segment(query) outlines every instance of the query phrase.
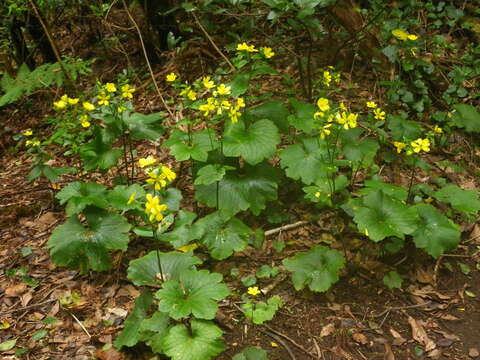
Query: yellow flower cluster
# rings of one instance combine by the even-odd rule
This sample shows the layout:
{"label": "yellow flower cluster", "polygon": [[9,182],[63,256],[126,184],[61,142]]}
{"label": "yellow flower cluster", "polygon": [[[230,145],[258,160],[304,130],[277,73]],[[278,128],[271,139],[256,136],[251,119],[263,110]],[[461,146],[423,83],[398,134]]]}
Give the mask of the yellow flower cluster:
{"label": "yellow flower cluster", "polygon": [[38,140],[27,140],[25,144],[28,147],[33,147],[38,146],[40,145],[40,141]]}
{"label": "yellow flower cluster", "polygon": [[427,138],[419,138],[415,140],[410,142],[410,144],[407,144],[403,142],[396,142],[398,141],[393,142],[393,144],[396,149],[397,153],[402,153],[400,152],[405,151],[406,155],[412,155],[413,153],[428,152],[430,151],[431,143],[429,139]]}
{"label": "yellow flower cluster", "polygon": [[160,190],[166,186],[168,182],[171,182],[176,179],[176,173],[166,166],[162,165],[160,167],[149,171],[148,172],[149,179],[146,180],[147,183],[153,186],[155,190]]}
{"label": "yellow flower cluster", "polygon": [[161,213],[168,209],[167,205],[163,204],[160,203],[160,199],[158,196],[154,196],[151,194],[147,194],[146,197],[147,200],[145,204],[145,212],[148,216],[149,214],[149,219],[151,222],[156,221],[161,221],[164,217],[165,216]]}
{"label": "yellow flower cluster", "polygon": [[33,133],[30,129],[25,131],[21,134],[24,136],[32,136],[33,134]]}
{"label": "yellow flower cluster", "polygon": [[391,31],[391,32],[394,37],[402,41],[410,40],[413,41],[418,39],[418,36],[414,34],[410,34],[402,29],[395,29]]}
{"label": "yellow flower cluster", "polygon": [[256,296],[261,293],[261,292],[257,286],[253,286],[255,287],[248,287],[247,292],[249,295]]}
{"label": "yellow flower cluster", "polygon": [[140,158],[138,162],[140,167],[148,167],[154,165],[157,161],[157,159],[151,155],[150,155],[146,158]]}
{"label": "yellow flower cluster", "polygon": [[236,50],[239,51],[246,51],[250,53],[257,52],[258,52],[254,45],[249,45],[245,42],[242,43],[237,45]]}
{"label": "yellow flower cluster", "polygon": [[338,84],[340,81],[340,74],[341,73],[333,71],[335,70],[333,66],[328,66],[328,70],[323,71],[322,80],[323,84],[327,87],[331,87],[330,86],[333,80],[333,82]]}
{"label": "yellow flower cluster", "polygon": [[373,109],[373,111],[374,119],[379,120],[385,120],[386,114],[382,109],[378,107],[377,103],[376,103],[373,101],[367,101],[366,104],[367,108],[372,109]]}
{"label": "yellow flower cluster", "polygon": [[60,110],[64,109],[69,105],[74,105],[78,103],[80,99],[76,98],[70,98],[65,94],[61,96],[60,100],[54,102],[53,105],[55,110]]}
{"label": "yellow flower cluster", "polygon": [[324,119],[326,122],[326,124],[322,124],[319,128],[319,135],[322,140],[331,134],[331,128],[333,125],[334,120],[345,129],[348,130],[357,127],[358,114],[349,112],[343,102],[340,103],[338,109],[341,110],[334,113],[328,113],[332,108],[328,99],[326,98],[319,98],[317,101],[317,106],[319,110],[314,115],[314,119]]}
{"label": "yellow flower cluster", "polygon": [[[231,94],[231,88],[222,83],[216,87],[216,90],[212,91],[212,96],[207,98],[205,103],[199,106],[198,109],[205,118],[212,114],[221,115],[226,112],[231,122],[236,123],[241,115],[240,111],[245,105],[243,98],[232,99],[228,99],[225,97]],[[215,85],[211,79],[207,77],[202,80],[203,85],[209,89],[214,89]],[[209,87],[212,85],[213,83],[213,87]]]}

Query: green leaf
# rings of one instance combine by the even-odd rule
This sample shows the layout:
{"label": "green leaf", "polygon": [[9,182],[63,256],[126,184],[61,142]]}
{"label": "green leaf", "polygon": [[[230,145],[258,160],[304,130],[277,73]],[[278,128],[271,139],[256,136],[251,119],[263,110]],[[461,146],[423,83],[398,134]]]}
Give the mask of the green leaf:
{"label": "green leaf", "polygon": [[288,116],[289,112],[285,105],[280,101],[273,100],[265,103],[248,109],[243,115],[246,120],[247,121],[253,118],[256,118],[256,120],[265,119],[271,120],[281,132],[285,134],[288,133],[289,124],[288,120]]}
{"label": "green leaf", "polygon": [[208,185],[216,182],[221,180],[225,175],[227,170],[235,169],[233,167],[225,166],[218,164],[214,164],[212,165],[208,165],[204,166],[198,170],[195,180],[194,185]]}
{"label": "green leaf", "polygon": [[393,115],[389,120],[388,126],[392,133],[393,138],[400,140],[411,141],[421,137],[423,132],[423,128],[420,123],[416,121],[406,120],[403,116],[399,115]]}
{"label": "green leaf", "polygon": [[215,136],[214,131],[206,129],[205,130],[191,134],[191,143],[187,133],[176,129],[162,145],[170,149],[171,154],[175,157],[176,161],[185,161],[191,158],[203,162],[207,161],[208,153],[209,152],[219,147],[219,143]]}
{"label": "green leaf", "polygon": [[199,241],[208,248],[210,254],[214,259],[221,260],[231,256],[236,251],[241,251],[245,249],[248,243],[249,238],[253,231],[237,218],[228,218],[222,211],[218,211],[204,217],[196,222],[194,226],[194,230]]}
{"label": "green leaf", "polygon": [[268,278],[276,276],[279,272],[279,268],[275,266],[276,267],[272,267],[268,265],[262,265],[256,272],[256,276],[259,278]]}
{"label": "green leaf", "polygon": [[471,269],[468,265],[463,263],[459,263],[459,266],[461,270],[464,275],[469,275],[471,273]]}
{"label": "green leaf", "polygon": [[164,114],[160,112],[150,114],[146,115],[134,112],[123,115],[123,120],[127,126],[130,133],[130,138],[134,140],[149,140],[154,141],[158,140],[164,131],[164,127],[162,125],[164,118]]}
{"label": "green leaf", "polygon": [[111,266],[110,256],[106,250],[120,250],[125,251],[130,238],[127,233],[130,229],[130,225],[124,217],[112,212],[96,208],[87,208],[85,212],[86,222],[85,226],[81,223],[76,216],[69,218],[64,224],[57,227],[53,232],[47,244],[53,261],[57,265],[80,269],[83,274],[89,269],[99,271],[108,270]]}
{"label": "green leaf", "polygon": [[48,336],[48,331],[44,329],[40,330],[39,330],[34,333],[31,338],[32,341],[38,341],[45,337],[47,334]]}
{"label": "green leaf", "polygon": [[376,154],[379,148],[379,144],[375,139],[362,137],[363,130],[360,128],[355,128],[348,131],[342,131],[341,136],[342,148],[341,152],[344,154],[346,159],[355,163],[360,163],[365,168],[372,165]]}
{"label": "green leaf", "polygon": [[437,258],[447,251],[456,247],[460,241],[461,232],[458,230],[458,226],[432,206],[427,204],[420,204],[415,207],[420,217],[420,221],[418,225],[418,229],[413,233],[413,239],[417,248],[422,248],[426,250],[426,252],[435,258]]}
{"label": "green leaf", "polygon": [[339,271],[345,267],[345,260],[342,254],[338,251],[321,245],[317,245],[305,253],[298,254],[291,258],[283,260],[283,264],[288,271],[292,272],[292,280],[296,291],[304,289],[307,285],[312,291],[321,292],[326,292],[339,278]]}
{"label": "green leaf", "polygon": [[65,174],[77,172],[75,168],[61,168],[63,167],[58,168],[40,164],[36,166],[32,169],[28,175],[27,180],[28,182],[32,182],[39,177],[43,175],[47,178],[50,182],[55,183],[58,181],[58,177]]}
{"label": "green leaf", "polygon": [[175,326],[170,329],[168,334],[165,338],[163,344],[164,353],[173,360],[208,360],[218,355],[225,350],[225,346],[221,340],[222,332],[218,327],[211,322],[207,321],[192,319],[191,322],[190,331],[185,325],[181,324]]}
{"label": "green leaf", "polygon": [[6,351],[10,350],[15,347],[17,340],[18,339],[14,339],[10,340],[7,340],[1,343],[0,344],[0,352]]}
{"label": "green leaf", "polygon": [[[245,166],[242,170],[230,171],[218,182],[218,193],[219,197],[218,201],[219,209],[225,212],[225,214],[232,215],[245,210],[250,209],[254,215],[258,215],[266,206],[267,201],[277,200],[277,190],[278,172],[274,167],[267,163],[263,163],[255,166]],[[200,185],[196,186],[195,196],[197,200],[211,207],[217,207],[217,183],[213,183],[208,185]]]}
{"label": "green leaf", "polygon": [[123,329],[115,341],[114,344],[115,347],[120,350],[124,346],[131,347],[137,344],[141,339],[140,326],[142,325],[142,321],[146,318],[148,311],[149,311],[153,301],[153,296],[149,290],[145,289],[137,298],[133,309],[129,315],[125,320]]}
{"label": "green leaf", "polygon": [[171,243],[174,248],[178,248],[183,246],[187,244],[192,240],[196,239],[196,233],[192,229],[192,224],[197,216],[195,213],[183,210],[180,210],[177,215],[174,224],[174,228],[169,232],[161,234],[158,237],[159,240]]}
{"label": "green leaf", "polygon": [[432,195],[438,200],[449,204],[456,210],[464,212],[468,214],[476,215],[480,209],[480,201],[478,198],[478,192],[474,190],[464,190],[453,184],[448,184]]}
{"label": "green leaf", "polygon": [[90,142],[80,147],[79,154],[84,163],[84,167],[87,172],[98,168],[101,170],[107,170],[116,165],[118,160],[122,154],[122,149],[112,149],[112,141],[110,141],[106,129],[102,130],[97,127],[94,131],[94,137]]}
{"label": "green leaf", "polygon": [[407,190],[401,187],[386,183],[381,181],[373,180],[367,180],[363,183],[365,187],[358,192],[363,195],[368,195],[368,194],[377,190],[381,190],[382,191],[389,196],[401,201],[406,201],[408,194]]}
{"label": "green leaf", "polygon": [[235,76],[230,84],[231,88],[231,96],[234,97],[238,97],[242,95],[248,90],[250,78],[250,74],[246,73],[240,73],[236,75]]}
{"label": "green leaf", "polygon": [[405,234],[412,234],[417,228],[418,215],[415,207],[406,205],[400,201],[386,194],[381,190],[371,192],[362,199],[362,205],[358,208],[353,208],[355,214],[354,219],[360,231],[366,233],[371,240],[378,242],[389,236],[395,236],[403,239]]}
{"label": "green leaf", "polygon": [[452,120],[456,126],[461,128],[465,128],[465,131],[469,133],[474,132],[480,132],[480,113],[474,106],[465,104],[455,104],[454,106],[455,112],[453,113]]}
{"label": "green leaf", "polygon": [[165,337],[168,333],[168,327],[171,319],[168,314],[156,311],[151,318],[145,319],[141,323],[139,331],[140,331],[140,341],[145,341],[146,344],[150,346],[155,353],[163,353],[163,341]]}
{"label": "green leaf", "polygon": [[312,104],[303,102],[300,102],[294,98],[290,98],[289,101],[291,105],[295,110],[295,114],[288,116],[289,123],[297,129],[306,133],[311,133],[313,129],[314,122],[313,121],[315,112],[317,111],[316,107]]}
{"label": "green leaf", "polygon": [[162,199],[162,203],[166,205],[167,205],[169,211],[178,211],[180,207],[180,203],[183,198],[181,191],[175,188],[169,187],[163,194]]}
{"label": "green leaf", "polygon": [[267,352],[265,350],[253,347],[247,347],[240,353],[235,355],[232,359],[233,360],[268,360],[267,356]]}
{"label": "green leaf", "polygon": [[319,143],[318,139],[311,137],[306,137],[301,140],[302,144],[296,144],[289,146],[282,151],[280,155],[282,169],[285,168],[286,174],[287,176],[296,180],[301,179],[304,184],[309,185],[318,182],[322,182],[330,174],[336,171],[336,167],[329,165],[327,150],[324,142]]}
{"label": "green leaf", "polygon": [[95,183],[73,182],[59,191],[56,197],[60,202],[61,205],[67,203],[66,210],[66,214],[70,216],[77,214],[84,210],[88,206],[95,206],[101,208],[105,208],[109,205],[106,199],[106,186]]}
{"label": "green leaf", "polygon": [[178,280],[170,280],[163,283],[162,289],[157,291],[155,297],[160,300],[159,305],[159,310],[163,312],[169,313],[170,317],[176,320],[187,317],[191,314],[198,319],[213,320],[218,309],[217,301],[221,300],[228,296],[230,292],[228,288],[222,281],[222,275],[217,273],[211,273],[207,270],[186,270],[181,273]]}
{"label": "green leaf", "polygon": [[283,306],[283,302],[281,298],[275,295],[268,299],[267,302],[257,301],[259,302],[248,302],[242,305],[241,307],[246,317],[252,320],[253,323],[258,324],[263,324],[264,322],[272,320],[276,312],[279,308]]}
{"label": "green leaf", "polygon": [[385,275],[383,279],[383,283],[390,289],[396,288],[401,289],[402,284],[403,280],[398,273],[394,271],[390,271],[389,273]]}
{"label": "green leaf", "polygon": [[160,259],[160,263],[164,280],[177,279],[183,271],[194,269],[196,264],[201,264],[201,260],[189,253],[173,252],[161,253],[157,254],[157,251],[151,251],[150,253],[140,258],[130,261],[128,269],[128,273],[127,277],[137,286],[145,286],[143,285],[154,286],[162,282],[159,267],[158,255]]}
{"label": "green leaf", "polygon": [[[145,192],[142,186],[138,184],[134,184],[129,186],[123,185],[118,185],[110,191],[108,193],[107,198],[108,204],[118,210],[122,211],[126,211],[136,209],[142,209],[143,205],[142,205],[137,201],[145,196]],[[128,204],[129,199],[133,195],[135,200],[132,203]]]}
{"label": "green leaf", "polygon": [[244,121],[239,121],[234,124],[229,124],[224,134],[224,139],[223,150],[225,156],[234,157],[242,156],[247,163],[251,165],[255,165],[259,163],[263,160],[269,158],[275,154],[277,144],[281,143],[276,126],[269,120],[264,119],[256,122],[246,127]]}

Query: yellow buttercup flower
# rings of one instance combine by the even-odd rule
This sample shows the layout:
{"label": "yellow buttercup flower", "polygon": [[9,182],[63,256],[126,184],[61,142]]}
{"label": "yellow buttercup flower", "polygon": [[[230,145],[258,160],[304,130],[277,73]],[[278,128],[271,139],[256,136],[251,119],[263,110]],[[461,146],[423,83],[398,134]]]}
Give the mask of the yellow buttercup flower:
{"label": "yellow buttercup flower", "polygon": [[166,81],[169,82],[173,82],[177,79],[177,75],[176,74],[172,72],[173,73],[168,74],[166,77]]}
{"label": "yellow buttercup flower", "polygon": [[195,91],[191,90],[189,90],[187,94],[187,98],[192,101],[195,101],[197,99],[197,95]]}
{"label": "yellow buttercup flower", "polygon": [[408,40],[412,40],[413,41],[418,39],[418,36],[413,34],[410,34],[407,36]]}
{"label": "yellow buttercup flower", "polygon": [[143,168],[143,167],[147,167],[153,165],[157,162],[157,159],[151,155],[150,155],[146,158],[141,158],[138,160],[139,166]]}
{"label": "yellow buttercup flower", "polygon": [[236,104],[237,109],[239,109],[245,107],[245,103],[243,98],[238,98],[237,101],[237,106]]}
{"label": "yellow buttercup flower", "polygon": [[347,111],[347,108],[345,104],[343,103],[345,102],[340,102],[339,107],[342,111]]}
{"label": "yellow buttercup flower", "polygon": [[72,105],[76,105],[79,101],[79,99],[77,98],[69,98],[67,99],[68,103],[68,104]]}
{"label": "yellow buttercup flower", "polygon": [[185,253],[191,251],[193,251],[199,247],[200,246],[196,243],[192,243],[181,247],[177,249],[177,250]]}
{"label": "yellow buttercup flower", "polygon": [[167,181],[165,179],[165,175],[161,173],[159,174],[157,169],[148,172],[149,179],[146,180],[147,183],[153,186],[155,190],[159,190],[166,186],[167,185]]}
{"label": "yellow buttercup flower", "polygon": [[92,103],[88,102],[83,102],[82,106],[83,106],[84,109],[88,111],[92,111],[95,110],[95,106]]}
{"label": "yellow buttercup flower", "polygon": [[253,286],[255,287],[248,287],[247,293],[250,295],[255,296],[261,293],[261,292],[257,286]]}
{"label": "yellow buttercup flower", "polygon": [[343,125],[343,126],[346,130],[354,128],[357,126],[357,122],[358,114],[352,113],[342,112],[336,114],[336,119],[339,124]]}
{"label": "yellow buttercup flower", "polygon": [[106,83],[104,87],[107,92],[112,93],[117,91],[117,89],[114,83]]}
{"label": "yellow buttercup flower", "polygon": [[322,111],[328,111],[330,109],[329,100],[325,98],[319,98],[317,101],[317,107]]}
{"label": "yellow buttercup flower", "polygon": [[34,133],[30,130],[26,130],[26,131],[22,133],[22,135],[27,136],[32,136],[33,134]]}
{"label": "yellow buttercup flower", "polygon": [[126,107],[124,106],[119,106],[117,109],[118,113],[121,113],[125,111],[126,109]]}
{"label": "yellow buttercup flower", "polygon": [[157,221],[161,221],[164,217],[165,216],[161,213],[169,208],[164,204],[160,204],[160,200],[158,196],[154,196],[151,194],[147,194],[146,197],[147,200],[145,204],[145,213],[149,215],[149,219],[151,222],[155,220]]}
{"label": "yellow buttercup flower", "polygon": [[405,31],[401,29],[395,29],[391,31],[392,35],[396,37],[398,39],[404,41],[408,39],[409,34]]}
{"label": "yellow buttercup flower", "polygon": [[176,179],[176,173],[166,166],[162,165],[161,168],[162,173],[168,181],[172,182],[173,181]]}
{"label": "yellow buttercup flower", "polygon": [[223,96],[225,95],[229,95],[231,92],[231,88],[232,87],[224,85],[223,83],[218,86],[216,91],[218,94],[219,95]]}
{"label": "yellow buttercup flower", "polygon": [[328,125],[324,125],[321,129],[320,127],[320,137],[322,140],[326,138],[329,134],[330,136],[331,130],[329,128],[333,125],[331,124],[326,124]]}
{"label": "yellow buttercup flower", "polygon": [[386,115],[386,113],[379,108],[375,108],[373,112],[374,114],[374,118],[378,120],[384,120]]}
{"label": "yellow buttercup flower", "polygon": [[401,152],[406,146],[406,144],[402,142],[393,142],[393,144],[396,148],[397,153],[401,153]]}
{"label": "yellow buttercup flower", "polygon": [[103,92],[101,92],[98,96],[98,103],[99,105],[103,105],[108,106],[110,102],[109,103],[110,95],[108,95]]}
{"label": "yellow buttercup flower", "polygon": [[255,52],[259,52],[258,51],[254,46],[255,45],[248,45],[248,44],[244,42],[242,43],[237,45],[237,46],[236,50],[239,51]]}
{"label": "yellow buttercup flower", "polygon": [[127,202],[127,205],[129,205],[135,201],[136,193],[137,192],[133,192],[130,196]]}
{"label": "yellow buttercup flower", "polygon": [[266,58],[270,58],[274,56],[275,54],[270,47],[264,47],[261,49],[263,52],[263,53]]}
{"label": "yellow buttercup flower", "polygon": [[26,146],[29,147],[39,146],[40,145],[40,141],[38,140],[27,140],[26,142]]}
{"label": "yellow buttercup flower", "polygon": [[129,86],[129,84],[126,84],[121,87],[121,94],[123,98],[133,98],[133,91],[134,93],[136,89]]}
{"label": "yellow buttercup flower", "polygon": [[323,74],[323,82],[326,87],[329,87],[331,83],[332,79],[331,73],[328,71],[324,71]]}
{"label": "yellow buttercup flower", "polygon": [[373,101],[367,101],[366,104],[367,107],[370,108],[374,109],[377,108],[378,105]]}
{"label": "yellow buttercup flower", "polygon": [[319,198],[321,196],[321,192],[319,191],[318,191],[313,195],[317,198]]}
{"label": "yellow buttercup flower", "polygon": [[67,105],[68,103],[68,99],[65,99],[64,101],[63,97],[67,95],[64,95],[60,100],[53,103],[55,109],[58,110],[64,109]]}
{"label": "yellow buttercup flower", "polygon": [[216,109],[215,104],[215,99],[211,97],[209,98],[207,98],[207,103],[205,104],[200,105],[198,109],[203,112],[203,116],[208,116],[210,112],[215,110]]}
{"label": "yellow buttercup flower", "polygon": [[418,138],[410,143],[411,147],[412,145],[413,152],[418,153],[421,151],[428,152],[430,151],[430,142],[428,138],[422,139],[423,138]]}
{"label": "yellow buttercup flower", "polygon": [[443,133],[443,129],[437,125],[436,124],[433,130],[434,132],[438,134],[442,134]]}
{"label": "yellow buttercup flower", "polygon": [[211,89],[215,87],[215,84],[213,80],[211,80],[210,76],[205,76],[207,77],[203,77],[202,82],[203,86],[207,89]]}
{"label": "yellow buttercup flower", "polygon": [[85,128],[86,128],[90,127],[91,123],[87,120],[85,120],[81,122],[81,126]]}

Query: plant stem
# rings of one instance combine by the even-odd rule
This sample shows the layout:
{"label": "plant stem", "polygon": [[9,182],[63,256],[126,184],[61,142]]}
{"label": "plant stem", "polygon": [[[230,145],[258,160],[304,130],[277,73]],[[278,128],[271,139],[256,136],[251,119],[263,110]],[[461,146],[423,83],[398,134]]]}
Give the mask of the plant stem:
{"label": "plant stem", "polygon": [[413,162],[410,175],[410,179],[408,188],[407,199],[407,203],[410,203],[411,201],[410,196],[411,198],[411,192],[413,184],[414,177],[416,165],[416,159],[414,159]]}

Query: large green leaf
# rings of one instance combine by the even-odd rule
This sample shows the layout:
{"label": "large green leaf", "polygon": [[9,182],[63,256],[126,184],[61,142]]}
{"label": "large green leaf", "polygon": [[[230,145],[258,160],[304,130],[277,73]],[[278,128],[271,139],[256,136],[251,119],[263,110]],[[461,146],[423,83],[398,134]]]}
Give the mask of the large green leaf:
{"label": "large green leaf", "polygon": [[426,252],[435,258],[437,258],[445,252],[456,247],[460,241],[461,234],[458,228],[458,226],[432,206],[427,204],[418,204],[416,208],[420,217],[420,220],[418,228],[413,235],[413,239],[417,247],[425,249]]}
{"label": "large green leaf", "polygon": [[246,317],[252,320],[253,323],[258,324],[263,324],[264,322],[272,320],[276,312],[283,304],[283,300],[278,296],[273,296],[267,300],[267,302],[260,301],[254,302],[248,302],[242,305],[242,309]]}
{"label": "large green leaf", "polygon": [[79,154],[84,163],[85,170],[90,171],[98,168],[101,170],[107,170],[116,165],[118,160],[122,154],[122,149],[112,149],[112,141],[108,140],[109,135],[104,131],[97,127],[94,131],[94,138],[88,143],[80,147]]}
{"label": "large green leaf", "polygon": [[289,112],[285,105],[280,101],[273,100],[265,103],[248,109],[244,114],[244,118],[249,120],[253,118],[257,120],[264,119],[272,120],[279,130],[283,133],[288,133],[289,124],[288,119]]}
{"label": "large green leaf", "polygon": [[217,273],[211,273],[207,270],[186,270],[181,273],[178,280],[170,280],[163,283],[162,289],[158,290],[155,295],[160,301],[158,306],[160,311],[168,313],[172,318],[177,320],[188,316],[191,314],[198,319],[213,320],[218,309],[217,301],[221,300],[228,296],[230,292],[228,288],[222,281],[222,275]]}
{"label": "large green leaf", "polygon": [[130,133],[130,137],[134,140],[150,140],[154,141],[158,140],[164,131],[164,127],[162,125],[164,118],[164,114],[160,112],[150,114],[146,115],[134,112],[135,113],[127,113],[123,118],[123,120],[127,126]]}
{"label": "large green leaf", "polygon": [[470,133],[473,132],[480,132],[480,113],[474,106],[465,104],[455,104],[454,107],[455,111],[453,114],[452,119],[456,126],[461,128],[465,128],[465,131]]}
{"label": "large green leaf", "polygon": [[121,349],[124,346],[130,347],[136,345],[141,339],[140,326],[142,325],[142,321],[145,319],[150,308],[153,300],[153,296],[149,290],[144,290],[140,295],[135,301],[134,308],[125,321],[123,329],[115,341],[114,345],[117,349]]}
{"label": "large green leaf", "polygon": [[52,183],[56,183],[58,180],[58,176],[70,173],[75,173],[77,169],[73,168],[51,167],[51,166],[40,164],[38,164],[31,170],[27,177],[27,181],[32,182],[42,175],[46,178]]}
{"label": "large green leaf", "polygon": [[118,214],[108,211],[96,208],[87,208],[84,213],[86,218],[86,222],[84,226],[76,216],[69,218],[64,224],[57,227],[53,232],[47,244],[53,261],[56,265],[65,266],[72,268],[79,268],[84,274],[89,268],[98,271],[108,270],[111,266],[110,256],[107,251],[108,249],[125,251],[130,238],[127,233],[130,229],[130,225],[124,217]]}
{"label": "large green leaf", "polygon": [[198,132],[192,134],[190,140],[188,133],[176,129],[162,145],[169,148],[172,155],[175,157],[176,161],[184,161],[192,159],[204,162],[207,160],[209,152],[218,148],[219,143],[215,136],[215,133],[211,130],[205,129],[205,130]]}
{"label": "large green leaf", "polygon": [[453,184],[448,184],[438,191],[434,193],[434,197],[438,200],[449,204],[456,210],[464,212],[468,214],[476,215],[480,209],[480,201],[478,198],[478,191],[472,190],[464,190]]}
{"label": "large green leaf", "polygon": [[409,141],[414,140],[420,137],[423,132],[423,128],[419,122],[405,119],[402,115],[394,115],[389,118],[388,126],[391,131],[394,138],[400,140],[404,140]]}
{"label": "large green leaf", "polygon": [[407,190],[401,187],[380,181],[374,180],[366,180],[364,183],[364,188],[360,189],[359,194],[366,195],[377,190],[382,190],[386,194],[401,201],[406,201],[408,194]]}
{"label": "large green leaf", "polygon": [[318,182],[322,182],[330,174],[336,171],[335,167],[329,164],[327,151],[325,143],[321,142],[317,139],[312,137],[307,137],[302,139],[302,143],[289,146],[282,151],[280,156],[281,160],[281,165],[285,170],[287,176],[296,180],[300,179],[307,185]]}
{"label": "large green leaf", "polygon": [[80,213],[83,210],[89,205],[96,206],[100,208],[104,208],[108,207],[106,186],[95,183],[73,182],[62,189],[56,196],[61,205],[67,203],[66,210],[66,214],[69,216]]}
{"label": "large green leaf", "polygon": [[240,353],[235,355],[232,359],[233,360],[268,360],[267,356],[267,352],[265,350],[253,347],[247,347]]}
{"label": "large green leaf", "polygon": [[338,281],[340,270],[344,268],[345,264],[345,260],[342,254],[338,251],[321,245],[317,245],[305,253],[300,253],[289,259],[283,260],[283,264],[288,271],[292,272],[292,280],[296,290],[300,290],[308,286],[312,291],[321,292],[327,291],[334,283]]}
{"label": "large green leaf", "polygon": [[360,164],[364,167],[368,167],[372,165],[375,156],[379,148],[379,144],[375,139],[362,137],[363,131],[361,128],[355,128],[348,131],[341,131],[342,152],[347,160]]}
{"label": "large green leaf", "polygon": [[236,157],[240,156],[244,158],[246,162],[252,165],[256,165],[265,159],[267,159],[274,155],[276,148],[280,141],[277,128],[270,120],[263,119],[255,122],[247,127],[243,121],[228,125],[224,135],[224,140],[223,151],[226,156]]}
{"label": "large green leaf", "polygon": [[194,226],[195,235],[200,241],[204,245],[208,248],[211,256],[215,259],[222,260],[232,255],[234,251],[241,251],[245,249],[248,243],[249,238],[253,231],[237,218],[229,218],[221,211],[217,211],[197,221]]}
{"label": "large green leaf", "polygon": [[158,311],[156,311],[150,318],[143,320],[139,329],[140,333],[141,340],[145,342],[149,346],[150,346],[155,353],[163,353],[163,341],[165,337],[168,333],[169,328],[168,327],[171,319],[168,314]]}
{"label": "large green leaf", "polygon": [[[163,280],[178,279],[181,273],[188,270],[194,269],[196,265],[201,263],[201,260],[189,253],[171,252],[164,253],[155,251],[151,251],[150,253],[140,258],[130,261],[128,269],[128,273],[127,277],[137,286],[149,285],[152,286],[157,285],[162,282],[161,275],[163,275]],[[160,274],[160,268],[161,267],[162,271]]]}
{"label": "large green leaf", "polygon": [[[113,207],[119,210],[124,211],[135,209],[141,209],[143,206],[137,200],[142,198],[146,195],[143,187],[138,184],[133,184],[129,186],[123,185],[118,185],[110,191],[109,191],[107,196],[108,204]],[[128,203],[132,196],[135,200],[128,204]]]}
{"label": "large green leaf", "polygon": [[194,185],[209,185],[216,182],[221,180],[225,175],[227,170],[234,170],[235,168],[218,164],[213,164],[204,166],[198,170],[195,180]]}
{"label": "large green leaf", "polygon": [[190,241],[195,239],[196,237],[195,231],[192,230],[192,224],[197,216],[195,213],[183,210],[180,210],[177,215],[174,224],[174,228],[170,231],[166,233],[161,234],[158,236],[159,240],[171,243],[173,247],[178,248],[183,246],[189,243]]}
{"label": "large green leaf", "polygon": [[371,192],[363,198],[361,206],[352,208],[355,214],[354,219],[360,231],[365,232],[371,240],[378,242],[389,236],[395,236],[403,239],[405,234],[412,234],[417,228],[418,215],[414,206],[409,206],[394,198],[388,195],[381,190]]}
{"label": "large green leaf", "polygon": [[277,170],[269,164],[263,163],[255,166],[246,166],[240,171],[228,171],[224,177],[218,183],[218,193],[217,190],[217,183],[213,183],[208,185],[200,185],[196,186],[195,196],[197,200],[211,207],[217,207],[217,192],[219,196],[218,201],[218,208],[230,216],[242,211],[249,209],[257,216],[266,206],[266,202],[277,199],[277,186],[278,179]]}
{"label": "large green leaf", "polygon": [[288,116],[289,123],[297,129],[306,133],[312,132],[314,123],[314,115],[317,110],[313,104],[302,102],[300,102],[294,98],[290,98],[289,101],[291,105],[295,110],[295,114]]}
{"label": "large green leaf", "polygon": [[163,345],[164,353],[173,360],[208,360],[218,355],[226,349],[220,338],[223,332],[215,325],[211,322],[202,320],[192,319],[190,329],[182,324],[176,325],[170,329],[168,335],[164,338]]}

